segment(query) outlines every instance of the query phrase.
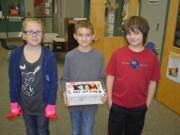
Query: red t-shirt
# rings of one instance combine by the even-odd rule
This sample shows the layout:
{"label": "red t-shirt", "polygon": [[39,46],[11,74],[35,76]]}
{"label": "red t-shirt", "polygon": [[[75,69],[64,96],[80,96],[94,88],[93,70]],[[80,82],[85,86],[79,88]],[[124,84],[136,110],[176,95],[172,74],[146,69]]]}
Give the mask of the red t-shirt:
{"label": "red t-shirt", "polygon": [[157,56],[145,48],[143,51],[139,52],[134,52],[131,50],[126,46],[126,47],[121,48],[114,52],[108,64],[106,69],[106,73],[115,77],[114,84],[112,92],[112,102],[124,107],[129,108],[139,107],[145,105],[146,103],[147,92],[149,83],[152,80],[156,81],[160,79],[160,67],[158,61]]}

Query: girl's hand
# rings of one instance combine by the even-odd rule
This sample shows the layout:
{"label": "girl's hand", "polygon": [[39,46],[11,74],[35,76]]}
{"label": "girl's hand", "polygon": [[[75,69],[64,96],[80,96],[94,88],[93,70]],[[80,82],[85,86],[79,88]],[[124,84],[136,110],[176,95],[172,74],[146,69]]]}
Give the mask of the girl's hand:
{"label": "girl's hand", "polygon": [[12,119],[17,117],[21,115],[22,111],[21,106],[16,102],[12,103],[10,103],[10,108],[11,112],[7,115],[6,116],[7,119]]}
{"label": "girl's hand", "polygon": [[56,105],[52,105],[48,104],[45,109],[45,116],[50,119],[57,119],[56,109]]}

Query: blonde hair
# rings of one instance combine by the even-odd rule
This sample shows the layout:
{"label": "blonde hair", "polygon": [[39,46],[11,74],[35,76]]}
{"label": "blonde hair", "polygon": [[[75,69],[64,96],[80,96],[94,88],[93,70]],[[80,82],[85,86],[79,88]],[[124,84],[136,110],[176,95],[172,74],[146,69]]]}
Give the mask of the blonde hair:
{"label": "blonde hair", "polygon": [[24,20],[22,26],[22,30],[23,32],[28,22],[34,22],[40,24],[42,28],[43,31],[44,29],[44,25],[41,19],[35,18],[28,18]]}
{"label": "blonde hair", "polygon": [[91,33],[94,34],[94,30],[93,26],[90,21],[86,20],[82,20],[78,21],[75,25],[74,32],[76,33],[79,28],[84,28],[89,29],[93,32]]}

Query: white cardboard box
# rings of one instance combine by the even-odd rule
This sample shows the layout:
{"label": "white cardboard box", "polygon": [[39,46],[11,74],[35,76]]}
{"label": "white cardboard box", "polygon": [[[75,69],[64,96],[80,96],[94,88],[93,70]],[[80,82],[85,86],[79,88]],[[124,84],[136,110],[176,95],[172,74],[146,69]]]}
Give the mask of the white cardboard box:
{"label": "white cardboard box", "polygon": [[66,83],[67,97],[68,98],[69,106],[82,105],[99,104],[103,104],[102,100],[103,94],[104,96],[104,91],[103,89],[100,81],[89,81],[87,82],[68,82]]}

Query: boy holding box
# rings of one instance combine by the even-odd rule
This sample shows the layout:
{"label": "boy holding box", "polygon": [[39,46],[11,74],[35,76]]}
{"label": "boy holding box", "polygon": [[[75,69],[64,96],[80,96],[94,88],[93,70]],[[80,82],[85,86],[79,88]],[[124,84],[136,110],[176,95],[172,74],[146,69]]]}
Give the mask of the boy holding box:
{"label": "boy holding box", "polygon": [[[63,94],[64,98],[64,102],[67,106],[68,104],[66,88],[66,82],[79,82],[96,81],[100,81],[104,88],[104,72],[103,68],[104,66],[104,62],[103,55],[95,49],[91,47],[91,44],[94,38],[93,32],[94,32],[92,24],[88,21],[87,20],[79,21],[75,26],[75,30],[74,37],[77,41],[79,45],[78,46],[78,47],[67,53],[65,59],[63,74],[61,80],[61,90]],[[70,106],[68,107],[70,114],[72,125],[72,135],[92,135],[93,133],[93,127],[95,118],[95,114],[97,109],[97,105],[78,105],[76,106]],[[106,97],[105,95],[104,100]]]}

